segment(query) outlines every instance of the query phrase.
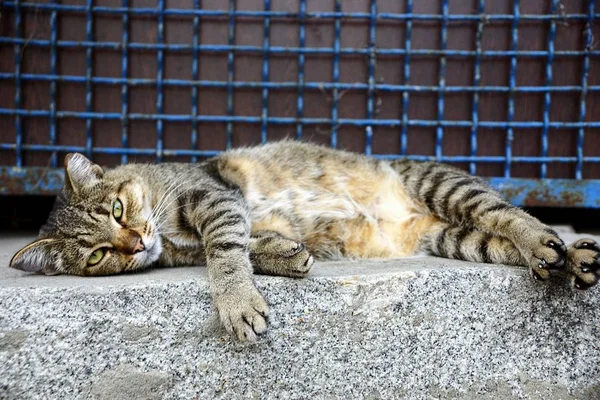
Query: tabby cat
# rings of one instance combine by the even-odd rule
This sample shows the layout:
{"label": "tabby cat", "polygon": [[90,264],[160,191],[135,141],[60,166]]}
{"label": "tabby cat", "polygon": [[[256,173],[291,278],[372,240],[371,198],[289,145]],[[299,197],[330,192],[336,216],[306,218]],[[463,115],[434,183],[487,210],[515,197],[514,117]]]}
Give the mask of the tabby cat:
{"label": "tabby cat", "polygon": [[19,251],[9,263],[13,268],[46,274],[105,275],[140,270],[155,264],[163,266],[206,265],[214,303],[225,328],[240,340],[252,340],[267,329],[268,305],[253,283],[252,272],[305,278],[316,259],[396,258],[424,251],[443,257],[479,262],[527,266],[535,279],[547,280],[552,269],[558,271],[577,289],[586,289],[596,284],[600,277],[599,262],[600,246],[590,239],[580,240],[567,247],[553,230],[525,212],[505,201],[481,179],[446,165],[399,160],[386,161],[300,142],[286,141],[257,147],[231,150],[200,164],[125,165],[106,171],[80,154],[70,154],[65,157],[66,182],[38,239]]}

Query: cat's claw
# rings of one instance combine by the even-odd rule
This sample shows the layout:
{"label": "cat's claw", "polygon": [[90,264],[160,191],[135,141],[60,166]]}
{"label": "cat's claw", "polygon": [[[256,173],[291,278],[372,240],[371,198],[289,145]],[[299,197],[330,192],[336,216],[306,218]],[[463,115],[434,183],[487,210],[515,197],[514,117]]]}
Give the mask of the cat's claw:
{"label": "cat's claw", "polygon": [[586,290],[597,284],[600,279],[600,245],[592,239],[580,239],[568,247],[567,256],[567,266],[566,271],[573,288],[580,290]]}
{"label": "cat's claw", "polygon": [[310,271],[314,263],[314,259],[304,244],[282,237],[268,237],[266,241],[266,246],[261,246],[261,239],[253,243],[254,248],[250,250],[255,272],[259,273],[296,278],[305,278]]}
{"label": "cat's claw", "polygon": [[296,243],[298,244],[293,248],[292,248],[290,253],[286,254],[285,257],[292,257],[296,255],[305,249],[305,248],[304,244],[300,243]]}
{"label": "cat's claw", "polygon": [[255,341],[258,335],[264,333],[267,329],[267,320],[269,312],[268,305],[257,289],[250,284],[246,285],[239,285],[230,289],[225,293],[215,296],[215,304],[221,321],[226,331],[236,338],[241,341]]}
{"label": "cat's claw", "polygon": [[531,260],[529,264],[531,274],[536,280],[543,281],[549,279],[551,275],[551,270],[559,270],[564,268],[567,249],[562,240],[556,236],[551,234],[547,234],[533,247],[533,251],[531,255]]}

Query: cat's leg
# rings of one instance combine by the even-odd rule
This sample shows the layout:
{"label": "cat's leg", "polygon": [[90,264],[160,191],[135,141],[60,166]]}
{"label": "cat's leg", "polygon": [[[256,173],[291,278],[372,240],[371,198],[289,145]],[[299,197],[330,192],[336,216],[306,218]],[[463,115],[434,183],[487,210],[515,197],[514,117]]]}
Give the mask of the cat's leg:
{"label": "cat's leg", "polygon": [[267,326],[268,307],[263,297],[253,283],[253,270],[249,256],[249,247],[251,226],[246,202],[240,192],[212,182],[206,182],[205,186],[211,185],[213,188],[187,192],[180,200],[181,205],[177,210],[182,225],[194,227],[201,236],[204,242],[209,282],[213,299],[221,321],[226,330],[241,340],[254,340],[257,334],[265,333]]}
{"label": "cat's leg", "polygon": [[[550,269],[565,269],[571,271],[582,270],[581,249],[571,245],[570,250],[573,255],[569,256],[565,245],[554,230],[528,214],[523,210],[510,204],[481,179],[449,166],[435,163],[417,163],[409,161],[400,161],[392,163],[409,195],[426,211],[455,226],[471,228],[496,236],[503,237],[513,243],[536,279],[544,280],[550,278]],[[591,278],[585,282],[591,282]]]}
{"label": "cat's leg", "polygon": [[[421,248],[435,255],[447,258],[478,262],[522,266],[527,266],[527,260],[512,241],[506,238],[498,236],[469,227],[461,226],[454,226],[448,223],[440,222],[425,236]],[[588,239],[581,239],[568,246],[565,267],[562,272],[574,288],[584,290],[596,285],[600,279],[600,247],[595,241]],[[538,279],[531,269],[532,277]]]}
{"label": "cat's leg", "polygon": [[429,252],[434,255],[446,258],[477,262],[521,266],[527,265],[527,261],[521,254],[513,242],[505,238],[475,229],[471,227],[455,226],[448,223],[439,222],[425,235],[422,241],[421,249]]}
{"label": "cat's leg", "polygon": [[250,239],[250,258],[254,267],[255,273],[281,276],[297,278],[303,278],[309,273],[314,262],[313,258],[303,244],[287,238],[274,231],[261,230],[253,233]]}

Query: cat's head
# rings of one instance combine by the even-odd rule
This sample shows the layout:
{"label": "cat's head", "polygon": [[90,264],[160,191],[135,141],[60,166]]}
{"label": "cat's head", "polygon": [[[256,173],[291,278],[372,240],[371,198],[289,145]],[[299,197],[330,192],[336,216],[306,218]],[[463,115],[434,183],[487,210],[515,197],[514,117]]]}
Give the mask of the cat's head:
{"label": "cat's head", "polygon": [[144,268],[158,259],[161,251],[161,241],[151,214],[150,193],[141,178],[118,169],[106,172],[81,154],[68,154],[65,159],[65,185],[58,197],[46,224],[41,229],[38,239],[17,252],[10,262],[10,266],[25,271],[43,273],[47,275],[70,274],[87,276],[92,275],[107,275]]}

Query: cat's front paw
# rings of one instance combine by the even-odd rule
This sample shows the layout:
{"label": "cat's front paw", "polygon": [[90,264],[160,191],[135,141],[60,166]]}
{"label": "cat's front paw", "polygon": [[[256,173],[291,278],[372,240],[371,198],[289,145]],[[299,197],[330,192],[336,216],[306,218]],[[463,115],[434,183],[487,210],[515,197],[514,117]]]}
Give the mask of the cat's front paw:
{"label": "cat's front paw", "polygon": [[304,244],[279,236],[267,237],[257,240],[251,250],[251,259],[256,273],[297,278],[303,278],[307,276],[311,269],[314,263],[314,259]]}
{"label": "cat's front paw", "polygon": [[251,284],[242,284],[233,287],[221,294],[215,296],[214,302],[218,312],[220,320],[226,330],[240,341],[255,341],[257,336],[265,332],[267,328],[267,319],[269,312],[268,305],[258,290]]}
{"label": "cat's front paw", "polygon": [[286,276],[294,278],[303,278],[307,276],[311,269],[314,263],[314,259],[313,257],[303,244],[297,243],[294,249],[280,259],[276,258],[273,260],[273,264],[277,264],[276,267],[282,276]]}
{"label": "cat's front paw", "polygon": [[562,269],[565,265],[565,261],[567,253],[567,249],[563,241],[558,236],[551,234],[546,234],[533,246],[529,265],[531,274],[536,280],[546,280],[550,278],[551,274],[550,270]]}
{"label": "cat's front paw", "polygon": [[581,239],[569,246],[567,253],[567,266],[566,270],[571,284],[575,289],[585,290],[597,284],[600,279],[600,245],[595,241],[591,239]]}

